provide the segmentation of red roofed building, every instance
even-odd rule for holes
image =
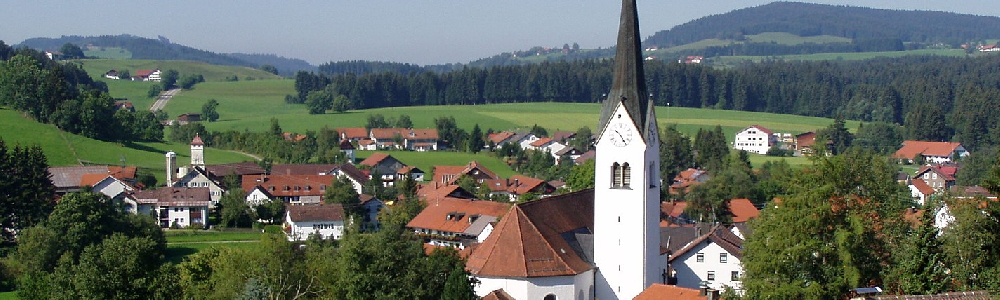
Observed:
[[[684,212],[687,206],[687,201],[670,201],[660,203],[661,215],[661,222],[660,227],[668,227],[683,226],[691,224],[692,222],[688,220]]]
[[[949,189],[955,185],[956,180],[954,176],[957,168],[942,166],[925,166],[916,172],[913,178],[923,180],[928,185],[936,191],[941,191]]]
[[[813,153],[813,148],[815,144],[816,135],[815,132],[806,132],[795,136],[794,145],[794,150],[804,155],[808,155]]]
[[[555,192],[555,188],[547,182],[543,180],[521,175],[515,175],[507,179],[485,180],[483,181],[491,190],[490,196],[499,195],[504,196],[512,202],[520,201],[520,197],[529,193],[533,193],[537,196],[542,197],[548,196]]]
[[[417,129],[395,128],[371,128],[370,138],[375,141],[377,148],[382,149],[392,148],[419,151],[431,151],[439,149],[437,145],[439,137],[438,133],[436,129]]]
[[[514,137],[515,133],[507,131],[502,131],[504,132],[493,133],[488,136],[488,142],[494,147],[499,146],[503,144],[511,141],[512,137]]]
[[[161,79],[161,72],[158,68],[154,70],[136,70],[132,79],[142,81],[150,81],[159,82]]]
[[[676,300],[710,300],[719,299],[718,291],[703,291],[699,289],[694,289],[656,283],[652,285],[634,298],[632,300],[663,300],[667,299]]]
[[[670,194],[677,194],[690,192],[692,187],[707,181],[710,177],[707,171],[693,168],[689,168],[683,171],[682,171],[673,179],[673,183],[670,185],[669,190]]]
[[[468,191],[466,191],[457,185],[445,185],[434,182],[426,184],[419,184],[417,187],[417,197],[428,203],[433,203],[434,201],[446,198],[467,199],[474,199],[475,195]]]
[[[766,154],[771,147],[777,144],[777,138],[772,131],[758,125],[752,125],[737,132],[735,140],[733,144],[733,148],[739,150],[744,150],[753,153],[762,154]]]
[[[733,199],[729,201],[728,206],[731,215],[731,219],[732,223],[743,223],[748,221],[759,216],[759,211],[749,199]]]
[[[740,262],[742,255],[742,239],[725,227],[717,224],[706,234],[699,237],[680,250],[670,255],[668,261],[672,280],[676,280],[677,286],[694,289],[698,288],[707,283],[708,287],[717,290],[722,290],[728,287],[742,293],[742,277],[743,272]]]
[[[935,194],[937,191],[929,185],[922,179],[913,179],[908,186],[911,192],[911,197],[918,203],[922,205],[929,199],[931,195]]]
[[[920,156],[926,163],[937,164],[951,162],[961,157],[969,156],[969,152],[959,143],[953,142],[933,142],[908,140],[903,142],[902,147],[896,151],[893,157],[913,164]]]
[[[191,226],[203,227],[207,226],[208,209],[212,204],[210,189],[206,187],[166,187],[155,190],[136,191],[130,196],[137,204],[137,213],[143,215],[150,214],[157,215],[160,227],[174,227],[183,228]]]
[[[433,175],[433,182],[444,184],[451,184],[464,174],[470,176],[480,184],[486,180],[496,180],[500,179],[496,174],[484,166],[480,165],[477,161],[471,161],[470,163],[464,166],[434,166]]]
[[[448,246],[463,249],[469,244],[475,242],[481,242],[487,238],[493,230],[493,224],[510,209],[510,204],[488,201],[461,199],[446,197],[445,198],[427,202],[427,207],[416,216],[406,226],[413,229],[417,236],[422,237],[426,243],[437,246]]]
[[[252,194],[254,190],[259,189],[270,195],[275,199],[279,199],[285,203],[298,204],[317,204],[322,203],[326,189],[336,177],[336,175],[273,175],[247,176],[243,178],[241,186],[248,194]]]
[[[369,139],[369,134],[368,130],[362,127],[363,128],[338,128],[334,129],[340,134],[340,140],[347,140],[355,142],[365,139]]]

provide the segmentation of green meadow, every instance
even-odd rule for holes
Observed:
[[[132,58],[132,53],[128,50],[118,47],[91,47],[83,52],[86,57],[97,57],[103,59],[110,59],[123,60]]]
[[[408,165],[416,167],[424,171],[426,175],[425,180],[429,181],[435,165],[446,166],[463,166],[474,160],[495,173],[500,177],[507,178],[517,173],[499,159],[494,156],[489,152],[482,152],[475,154],[460,152],[425,152],[403,151],[357,151],[357,157],[360,161],[376,152],[384,153],[390,155]]]
[[[42,124],[24,117],[20,113],[7,109],[0,109],[0,136],[9,147],[16,145],[39,145],[46,155],[51,166],[68,166],[85,164],[120,165],[125,158],[125,164],[138,166],[152,171],[159,181],[163,182],[165,175],[165,152],[172,151],[177,153],[179,162],[183,163],[190,158],[190,147],[187,143],[143,142],[124,144],[100,141],[59,131],[54,125]],[[254,159],[245,155],[229,151],[207,148],[205,155],[212,163],[223,163],[249,161]]]

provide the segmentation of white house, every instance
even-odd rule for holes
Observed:
[[[707,283],[709,288],[723,290],[728,287],[742,293],[741,277],[743,272],[740,261],[742,257],[741,249],[743,241],[731,231],[722,226],[715,226],[706,234],[696,239],[680,250],[672,254],[668,260],[671,269],[670,276],[675,279],[677,286],[696,289],[700,287],[703,283]]]
[[[310,235],[317,234],[324,239],[340,239],[344,231],[345,224],[343,207],[339,204],[329,204],[327,205],[291,205],[286,207],[285,230],[289,241],[303,241],[309,238]]]
[[[748,152],[760,154],[766,154],[771,147],[777,143],[777,140],[772,131],[758,125],[753,125],[737,132],[735,140],[733,144],[733,148],[739,150],[744,150]]]
[[[385,207],[384,202],[371,195],[365,194],[359,194],[360,202],[364,216],[362,222],[362,227],[367,230],[378,230],[380,227],[380,223],[378,219],[378,215]]]
[[[917,157],[921,157],[926,163],[933,164],[940,164],[952,162],[959,158],[968,156],[970,154],[960,143],[954,142],[939,142],[923,141],[907,140],[902,143],[902,147],[895,152],[893,157],[909,163],[914,163]]]
[[[206,187],[191,188],[183,187],[166,187],[155,190],[136,191],[132,196],[138,205],[136,212],[142,214],[151,214],[156,216],[161,227],[178,227],[183,228],[192,226],[207,227],[208,210],[212,203],[210,195],[210,189]]]

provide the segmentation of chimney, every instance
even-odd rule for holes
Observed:
[[[707,292],[707,300],[716,300],[720,299],[720,294],[718,290],[712,289],[708,289]]]

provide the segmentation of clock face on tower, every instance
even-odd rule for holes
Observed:
[[[631,142],[633,138],[633,132],[632,127],[625,123],[621,122],[616,122],[612,124],[611,129],[609,133],[611,142],[614,146],[621,147],[627,146]]]

